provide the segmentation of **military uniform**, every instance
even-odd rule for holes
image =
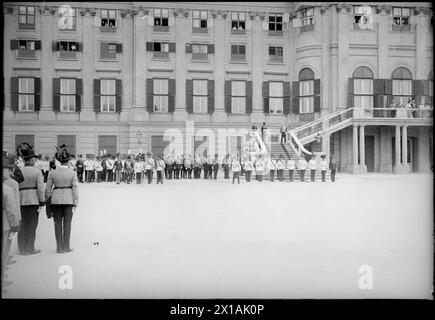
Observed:
[[[315,159],[313,158],[315,157],[311,158],[308,164],[309,170],[310,168],[311,178],[311,182],[315,182],[316,163]]]
[[[298,168],[300,177],[300,181],[302,182],[304,181],[305,171],[307,167],[307,163],[305,159],[303,158],[301,158],[298,162]]]
[[[320,165],[321,174],[322,178],[322,182],[325,182],[326,178],[326,172],[328,168],[328,164],[324,156],[322,156],[322,159]]]
[[[289,172],[289,181],[292,182],[293,182],[293,175],[295,168],[295,161],[291,159],[290,158],[287,162],[286,167]]]
[[[251,160],[250,159],[246,159],[244,163],[245,176],[246,182],[250,182],[253,166],[253,164]]]
[[[284,181],[283,174],[285,167],[285,163],[281,156],[277,161],[276,163],[276,167],[278,175],[278,180],[280,181]]]

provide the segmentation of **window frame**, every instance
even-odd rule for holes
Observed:
[[[233,11],[235,12],[231,12],[231,30],[238,31],[245,31],[246,29],[246,12],[245,12]],[[235,21],[233,18],[233,14],[235,14],[237,15],[237,19]],[[240,15],[243,14],[244,16],[243,20],[240,20]],[[241,24],[242,22],[243,24],[242,30],[241,28],[240,30]],[[234,28],[234,24],[235,22],[237,26],[235,27]]]
[[[301,9],[301,26],[303,27],[307,26],[314,25],[315,21],[314,20],[314,7],[308,7],[310,8],[305,8]],[[308,15],[309,10],[312,11],[312,14]],[[306,22],[308,21],[309,23]]]
[[[67,77],[63,78],[60,78],[59,82],[60,84],[59,92],[60,100],[60,111],[69,113],[72,112],[76,112],[76,94],[77,96],[76,78],[72,78]],[[69,87],[70,89],[69,83],[67,84],[68,92],[69,93],[63,93],[62,90],[63,86],[62,85],[62,81],[73,81],[74,85],[74,93],[69,92]],[[66,97],[68,102],[67,106],[67,110],[63,109],[64,106],[62,102],[64,97]],[[72,99],[74,107],[72,111],[70,108],[70,99]]]
[[[117,25],[117,14],[116,9],[100,9],[100,17],[101,21],[100,25],[102,28],[115,29],[116,29]],[[110,12],[114,12],[115,13],[115,17],[114,18],[110,18]],[[103,12],[107,11],[107,18],[103,18]],[[110,22],[113,21],[113,26],[110,26]],[[107,24],[103,25],[103,21],[105,21],[105,19]]]
[[[61,24],[58,24],[59,28],[59,31],[75,31],[77,27],[77,8],[65,7],[62,9],[66,9],[68,13],[69,14],[65,15],[62,13],[61,12],[62,7],[59,7],[59,18],[60,20],[63,16],[64,17],[70,21],[71,18],[72,23],[70,24],[62,24],[62,26],[71,26],[71,28],[61,28]],[[70,12],[74,13],[71,15],[69,15]]]
[[[282,115],[284,111],[284,81],[277,81],[273,80],[275,81],[270,81],[268,82],[269,86],[269,114],[271,114]],[[271,85],[274,83],[280,83],[281,85],[281,90],[282,94],[279,96],[272,96],[271,93]],[[272,105],[275,105],[271,102],[274,100],[280,101],[280,109],[272,108]],[[281,112],[277,112],[278,109]]]
[[[272,45],[274,46],[268,46],[268,53],[269,61],[276,62],[282,62],[284,61],[283,56],[284,58],[284,47],[282,46]],[[272,55],[271,50],[272,48],[274,52]],[[280,52],[279,51],[280,48],[281,54],[276,54]]]
[[[283,21],[283,14],[279,13],[269,13],[268,18],[268,30],[270,31],[274,31],[283,32],[284,28]],[[276,21],[278,19],[276,18],[281,18],[281,20],[280,22]],[[280,28],[278,31],[277,26],[281,25],[280,26]],[[273,20],[275,21],[271,21],[271,18],[275,19]],[[271,29],[271,27],[273,24],[273,29]]]
[[[153,22],[153,26],[162,27],[169,27],[169,9],[165,8],[154,8],[153,11],[153,18],[154,18]],[[167,15],[165,18],[163,15],[163,11],[167,11]],[[158,11],[160,12],[157,16],[156,12]],[[159,24],[156,24],[156,21],[159,21]],[[165,25],[163,24],[164,20],[166,24]]]
[[[193,103],[193,112],[203,114],[208,112],[208,79],[193,79],[192,81],[192,85],[193,91],[192,89]],[[203,94],[195,94],[195,82],[201,82],[205,83],[205,88],[206,86],[205,93]],[[201,106],[204,107],[203,105],[200,106],[199,110],[197,110],[195,101],[199,100],[194,98],[199,98],[200,100],[201,101],[205,99],[205,110],[202,110]]]
[[[404,67],[397,67],[397,68],[393,70],[391,77],[392,81],[392,90],[393,102],[397,100],[398,98],[400,103],[406,106],[407,101],[413,97],[412,92],[412,79],[413,81],[412,73],[408,68]],[[396,83],[400,83],[399,87],[400,87],[402,91],[402,85],[404,81],[406,81],[410,84],[408,84],[409,94],[395,94],[395,88],[398,88],[397,87]],[[409,78],[403,77],[405,78],[398,78],[394,76],[395,72],[399,70],[399,69],[403,69],[407,71],[409,73],[410,77]],[[403,99],[404,97],[406,100],[405,102]]]
[[[410,31],[411,29],[411,22],[412,12],[411,7],[392,7],[391,16],[391,20],[392,30],[395,31],[403,31],[401,30]],[[407,9],[409,11],[409,15],[403,15],[403,9]],[[395,14],[395,10],[400,10],[400,15]],[[404,23],[404,19],[408,19],[406,23]]]
[[[100,81],[100,112],[103,113],[115,113],[116,111],[116,80],[118,79],[112,78],[101,78]],[[110,81],[113,81],[113,86],[114,92],[113,94],[109,93],[103,93],[103,83],[104,81],[108,81],[108,89],[110,89]],[[113,110],[114,111],[110,110],[110,101],[112,97],[113,99]],[[109,99],[107,100],[108,104],[103,103],[103,102],[104,97],[105,98]],[[103,110],[103,109],[106,104],[107,106],[107,110]]]
[[[231,61],[246,61],[246,50],[247,45],[245,44],[230,44],[230,49]],[[243,56],[240,52],[240,48],[243,47],[244,47],[244,52]],[[237,47],[237,53],[233,53],[233,47]]]
[[[357,68],[353,71],[352,78],[354,82],[353,88],[354,86],[353,95],[353,103],[355,108],[361,108],[361,104],[357,103],[357,99],[361,99],[361,101],[366,100],[363,98],[368,98],[369,104],[369,108],[373,109],[374,105],[373,104],[373,97],[374,75],[371,69],[365,66],[361,66]],[[356,84],[355,80],[362,81],[371,81],[371,93],[356,92],[357,85],[356,87],[355,82]],[[363,74],[362,75],[356,74],[356,73],[361,70]],[[368,70],[370,72],[365,75],[364,74],[364,70]],[[364,108],[366,108],[365,105]]]
[[[207,29],[208,27],[208,17],[209,15],[208,10],[204,10],[194,9],[196,10],[192,10],[192,25],[193,29]],[[206,12],[207,16],[204,20],[204,18],[202,18],[202,13]],[[195,12],[197,12],[199,13],[198,18],[195,18]],[[199,21],[198,26],[195,26],[195,21]],[[203,22],[205,22],[205,26],[202,25]]]
[[[35,110],[35,77],[28,77],[22,76],[24,77],[18,77],[18,103],[19,109],[17,109],[21,112],[34,112]],[[29,91],[25,92],[21,92],[21,79],[26,79],[27,84],[27,88],[29,87],[28,80],[32,80],[33,82],[33,92],[29,92]],[[29,97],[32,97],[33,101],[33,109],[29,109]],[[26,107],[24,110],[22,107],[22,98],[26,97]]]
[[[231,80],[231,113],[234,114],[245,114],[246,112],[246,99],[247,95],[246,88],[247,81],[243,80]],[[233,83],[237,83],[236,82],[244,83],[244,95],[235,95],[235,90],[233,90]],[[243,101],[243,111],[240,110],[240,105],[237,106],[238,110],[235,110],[234,99],[240,100]]]
[[[30,29],[34,30],[35,28],[36,22],[35,24],[36,16],[36,6],[23,5],[19,5],[18,8],[18,25],[19,29]],[[25,23],[21,23],[19,18],[24,16],[25,18]],[[20,8],[22,8],[22,7],[26,9],[26,13],[22,14]],[[29,23],[29,17],[33,17],[33,23]],[[29,12],[29,8],[33,8],[33,14],[30,14]]]
[[[168,113],[169,111],[169,78],[153,78],[153,94],[152,92],[153,99],[153,112],[156,113]],[[159,93],[155,93],[156,85],[156,81],[163,81],[161,80],[165,80],[167,85],[167,93],[165,94]],[[166,110],[156,110],[156,97],[166,97]]]

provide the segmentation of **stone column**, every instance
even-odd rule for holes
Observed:
[[[52,47],[52,42],[54,38],[54,28],[58,26],[54,22],[55,18],[53,16],[56,12],[56,8],[45,6],[40,8],[41,18],[42,21],[41,26],[41,108],[39,114],[39,120],[55,120],[55,112],[53,111],[52,96],[52,86],[54,74],[54,68],[53,63],[56,59]]]
[[[362,125],[360,127],[360,133],[359,137],[360,145],[360,172],[364,172],[363,173],[367,172],[367,168],[365,162],[365,127],[366,126]]]
[[[187,19],[189,15],[189,11],[185,9],[180,9],[178,10],[174,10],[175,22],[176,55],[175,73],[176,77],[176,83],[175,106],[174,112],[173,116],[175,121],[186,121],[188,118],[188,114],[186,108],[186,55],[185,51],[186,35],[186,30],[189,30],[190,25],[189,24],[191,20]]]
[[[407,126],[402,126],[402,141],[401,139],[402,147],[402,172],[405,173],[409,173],[410,171],[410,167],[407,160],[407,152],[408,154],[407,145]]]
[[[329,53],[330,33],[331,31],[329,25],[330,25],[329,16],[329,5],[325,5],[320,8],[321,18],[320,16],[321,30],[322,53],[321,64],[321,76],[316,77],[322,79],[321,84],[322,88],[321,92],[322,98],[321,112],[321,116],[324,116],[330,113],[335,111],[335,106],[331,105],[330,96],[330,83],[329,79],[331,70],[331,65],[329,61],[330,58]]]
[[[353,18],[352,12],[353,6],[348,4],[338,3],[337,6],[337,39],[338,39],[337,43],[338,47],[337,51],[338,55],[337,60],[337,77],[336,81],[330,85],[334,87],[337,93],[337,98],[335,106],[333,110],[338,107],[345,107],[347,104],[347,90],[349,70],[349,36],[350,32],[348,31],[349,27],[352,23],[351,19]]]
[[[328,79],[330,84],[330,91],[328,100],[331,107],[331,112],[335,111],[338,105],[338,85],[337,87],[338,79],[338,23],[338,16],[337,12],[338,10],[336,4],[332,4],[330,8],[330,20],[329,18],[330,27],[329,52],[330,59],[329,68],[330,71]]]
[[[358,127],[357,125],[353,125],[353,133],[352,137],[353,139],[352,143],[353,153],[353,173],[357,173],[359,168],[358,159]]]
[[[416,27],[415,33],[416,49],[416,58],[415,62],[416,70],[415,79],[428,79],[429,71],[427,67],[427,47],[432,46],[432,33],[428,31],[429,25],[428,16],[429,12],[429,8],[425,8],[417,7],[414,12],[415,13]]]
[[[264,62],[263,57],[263,21],[265,18],[265,13],[250,13],[249,17],[252,21],[252,43],[251,52],[247,52],[251,55],[252,63],[252,70],[251,68],[253,90],[252,105],[251,123],[260,123],[265,121],[265,116],[263,108],[262,86],[263,78],[263,66]]]
[[[400,173],[401,169],[401,162],[400,155],[401,157],[400,150],[400,126],[396,125],[395,130],[395,173]]]
[[[148,120],[149,114],[146,108],[146,53],[146,41],[145,36],[147,33],[147,9],[139,8],[133,11],[133,36],[134,40],[133,53],[133,98],[133,103],[131,115],[131,121],[138,122],[143,122]],[[130,143],[134,144],[136,140],[136,136],[130,138]]]
[[[214,20],[214,43],[215,47],[214,60],[214,69],[215,107],[213,115],[213,121],[222,122],[227,121],[227,115],[225,111],[225,98],[224,94],[225,74],[225,51],[226,45],[225,41],[226,37],[226,24],[227,12],[217,11],[211,13]]]
[[[93,83],[95,76],[95,63],[97,51],[97,44],[95,40],[95,31],[94,18],[96,13],[95,9],[89,8],[84,8],[79,11],[82,17],[82,27],[83,33],[82,37],[83,41],[83,63],[82,67],[83,87],[82,105],[80,115],[80,121],[96,121],[96,115],[94,111],[94,101],[93,103],[94,95],[93,93],[94,89]]]
[[[330,136],[329,134],[322,137],[322,153],[326,155],[326,159],[330,159]]]

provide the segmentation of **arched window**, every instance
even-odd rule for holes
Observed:
[[[354,90],[354,108],[373,108],[373,80],[374,76],[372,71],[366,67],[359,67],[353,72]]]
[[[305,68],[300,71],[299,78],[300,83],[299,87],[300,105],[300,113],[314,113],[314,73],[310,68]]]
[[[412,74],[408,69],[403,67],[399,67],[394,70],[392,74],[393,94],[393,102],[396,104],[401,104],[405,106],[407,104],[408,100],[412,98]]]

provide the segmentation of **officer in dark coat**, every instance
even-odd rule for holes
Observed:
[[[71,158],[65,147],[56,153],[55,158],[60,162],[60,166],[53,170],[49,174],[45,191],[45,197],[47,201],[50,201],[55,228],[55,233],[57,248],[57,253],[67,253],[73,250],[70,246],[71,223],[74,210],[78,204],[78,181],[76,173],[70,168],[68,168],[68,162]]]
[[[34,167],[37,156],[31,147],[25,145],[20,148],[19,153],[22,157],[26,165],[21,169],[24,179],[24,181],[19,184],[19,192],[22,221],[22,226],[18,235],[18,244],[20,255],[38,254],[41,250],[36,250],[34,246],[39,217],[39,212],[45,204],[43,177],[41,172],[42,171]]]

